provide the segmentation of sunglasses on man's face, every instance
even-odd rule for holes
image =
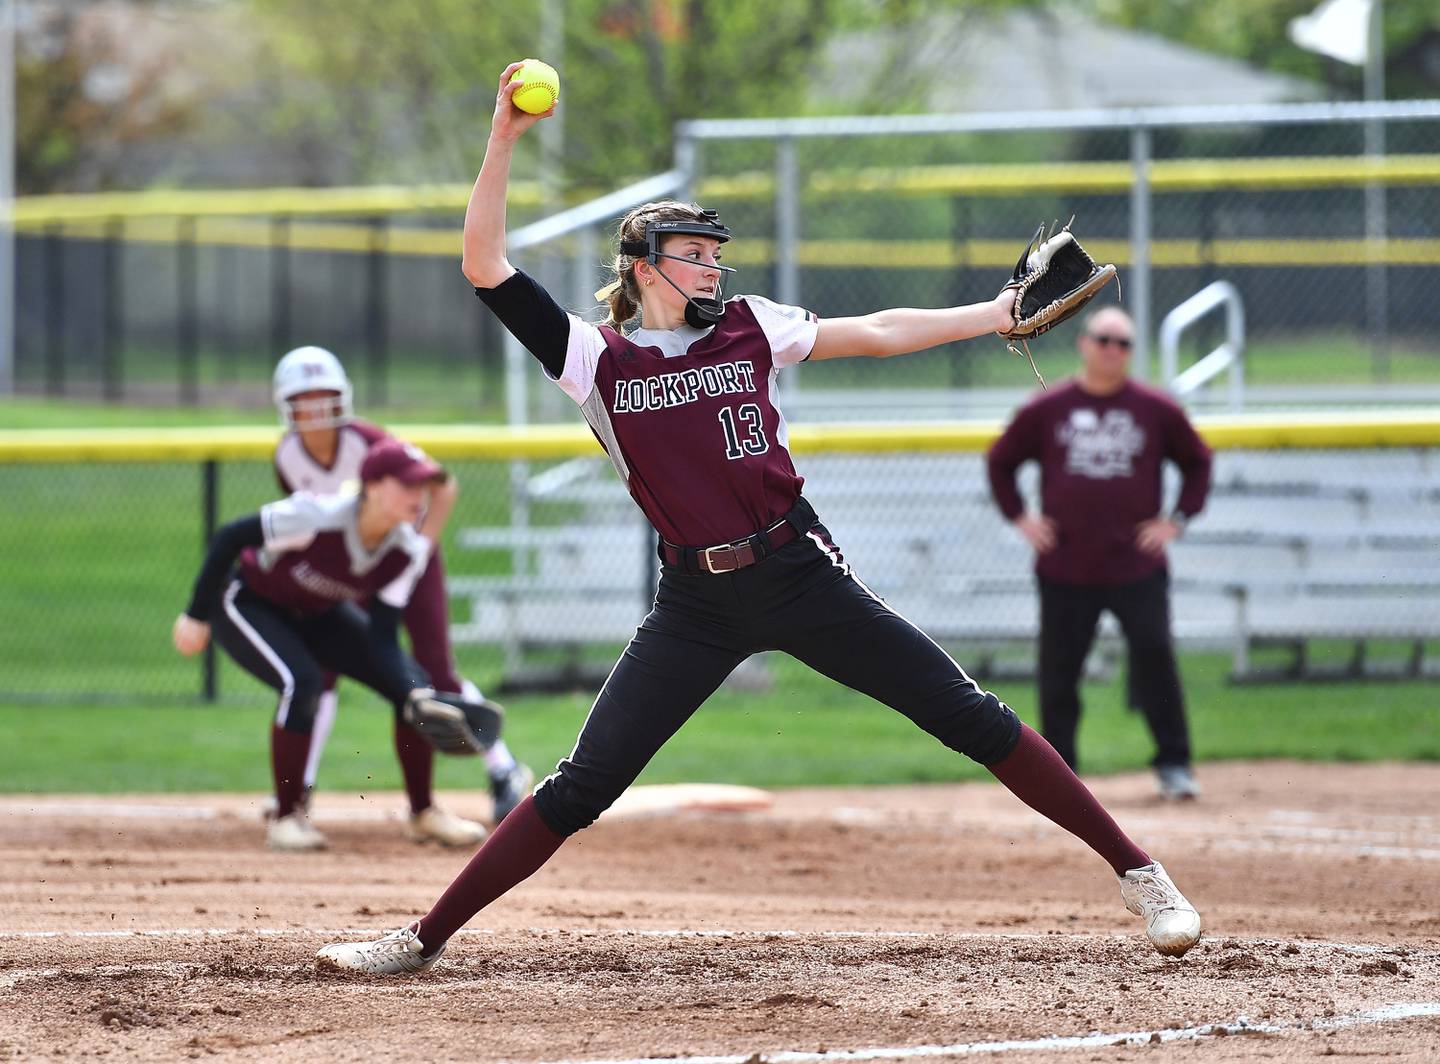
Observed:
[[[1102,346],[1114,346],[1122,350],[1130,350],[1133,345],[1133,340],[1128,337],[1105,334],[1088,334],[1090,339],[1098,345]]]

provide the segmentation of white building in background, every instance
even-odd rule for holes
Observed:
[[[1233,59],[1204,52],[1146,33],[1098,22],[1071,11],[1025,8],[1000,13],[959,9],[933,15],[887,31],[858,31],[837,36],[823,52],[810,93],[830,113],[871,113],[893,109],[879,101],[897,97],[906,110],[947,113],[1004,110],[1049,110],[1136,106],[1258,104],[1324,99],[1325,86],[1303,79],[1267,72]]]

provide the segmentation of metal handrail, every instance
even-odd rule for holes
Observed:
[[[1237,411],[1244,406],[1244,311],[1240,293],[1231,282],[1220,280],[1212,283],[1171,310],[1161,323],[1159,338],[1162,377],[1173,394],[1181,398],[1194,392],[1218,375],[1228,371],[1230,408]],[[1182,372],[1178,371],[1179,343],[1184,331],[1214,310],[1224,306],[1226,322],[1226,341]]]
[[[678,140],[801,137],[825,137],[859,135],[914,135],[1023,130],[1032,131],[1110,128],[1157,128],[1175,125],[1194,126],[1352,122],[1440,118],[1440,100],[1409,100],[1399,101],[1267,104],[1244,106],[1221,105],[992,112],[978,113],[688,120],[676,124]]]
[[[510,232],[506,239],[508,250],[516,251],[526,249],[592,226],[640,204],[679,192],[689,182],[689,175],[679,169],[673,169],[623,187]]]

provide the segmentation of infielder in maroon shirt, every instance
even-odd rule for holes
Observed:
[[[237,663],[279,694],[270,741],[277,814],[267,828],[267,844],[276,850],[301,851],[323,849],[328,841],[310,822],[302,803],[305,768],[318,702],[329,674],[352,676],[391,703],[395,711],[395,745],[411,809],[408,832],[417,841],[476,842],[485,837],[485,828],[434,805],[432,789],[433,748],[400,716],[411,694],[430,687],[428,676],[399,648],[397,625],[431,559],[431,544],[416,527],[431,487],[445,482],[448,474],[419,450],[387,437],[369,448],[359,470],[360,493],[324,496],[298,493],[221,527],[213,539],[186,608],[175,620],[172,637],[176,649],[187,656],[201,652],[212,636]]]
[[[654,605],[603,686],[570,755],[498,829],[423,918],[376,941],[327,945],[316,958],[321,967],[388,974],[428,970],[466,920],[542,866],[569,836],[589,825],[629,786],[653,756],[740,663],[756,651],[781,650],[904,714],[946,746],[983,764],[1022,800],[1087,842],[1118,874],[1127,908],[1146,919],[1147,934],[1159,951],[1180,956],[1200,939],[1200,918],[1159,865],[1130,840],[1048,744],[994,695],[982,689],[940,647],[871,592],[850,569],[805,498],[788,450],[786,424],[775,404],[777,376],[804,361],[853,356],[885,357],[988,334],[1010,321],[1011,292],[979,304],[935,310],[904,309],[819,321],[809,312],[750,295],[722,301],[720,253],[730,234],[713,212],[668,200],[632,210],[621,224],[615,283],[598,294],[610,306],[609,322],[599,328],[563,311],[535,281],[512,267],[505,255],[505,197],[514,143],[538,119],[512,106],[514,63],[501,76],[490,140],[466,213],[463,270],[481,297],[574,402],[656,531],[662,568]]]
[[[351,384],[339,359],[326,348],[307,346],[292,350],[280,359],[273,374],[272,396],[287,431],[277,444],[273,461],[282,491],[334,495],[354,490],[360,479],[360,467],[370,446],[389,437],[384,430],[353,415]],[[432,487],[418,529],[434,545],[431,558],[403,614],[412,654],[437,690],[458,693],[474,703],[483,699],[478,687],[458,674],[450,641],[448,597],[439,540],[458,495],[458,484],[453,476]],[[516,761],[502,738],[484,753],[493,801],[493,822],[498,823],[528,794],[534,781],[530,769]],[[335,675],[331,674],[318,701],[305,772],[302,805],[307,814],[320,763],[338,708]],[[439,842],[466,847],[480,841],[484,833],[474,824]]]
[[[1075,738],[1082,709],[1077,686],[1103,610],[1113,612],[1127,640],[1132,697],[1145,716],[1157,746],[1154,765],[1162,795],[1172,799],[1196,798],[1200,792],[1190,769],[1191,752],[1182,692],[1172,639],[1165,549],[1204,505],[1210,481],[1211,453],[1173,399],[1128,377],[1134,326],[1125,312],[1111,305],[1089,315],[1079,337],[1081,368],[1077,377],[1037,396],[1018,412],[989,454],[989,481],[999,508],[1035,549],[1040,600],[1039,689],[1043,734],[1073,769],[1078,765]],[[1027,513],[1016,487],[1016,468],[1033,459],[1041,468],[1040,512]],[[1163,466],[1167,460],[1178,466],[1183,478],[1177,502],[1169,512],[1162,506]]]

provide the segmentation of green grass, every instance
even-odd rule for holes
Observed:
[[[707,703],[649,767],[641,782],[718,781],[762,786],[859,785],[989,778],[982,768],[946,750],[889,709],[825,680],[792,661],[775,656],[772,689],[761,694],[723,690]],[[104,707],[42,704],[0,706],[0,789],[14,793],[111,793],[167,791],[262,791],[268,788],[267,734],[272,705],[267,693],[251,680],[235,706]],[[1440,719],[1433,709],[1435,687],[1408,683],[1235,688],[1226,683],[1227,661],[1216,655],[1186,655],[1183,665],[1198,760],[1285,758],[1325,761],[1440,760]],[[387,710],[370,694],[351,684],[342,696],[342,710],[321,772],[324,789],[349,792],[399,786]],[[1123,685],[1117,681],[1087,684],[1081,754],[1083,771],[1099,774],[1143,768],[1152,753],[1142,720],[1122,707]],[[520,698],[510,702],[506,737],[516,752],[543,773],[568,752],[589,708],[590,695]],[[447,759],[440,764],[440,787],[480,787],[483,773],[475,761]],[[1034,723],[1033,684],[996,685],[1021,716]]]
[[[1245,378],[1250,385],[1311,387],[1319,385],[1440,384],[1440,349],[1433,344],[1397,337],[1390,350],[1386,378],[1380,379],[1364,337],[1340,333],[1286,340],[1252,339],[1245,355]],[[999,341],[980,339],[941,351],[885,360],[841,359],[801,368],[801,389],[880,387],[931,388],[1023,388],[1035,383],[1026,360],[1009,355]],[[1072,325],[1030,344],[1037,367],[1048,383],[1073,375],[1078,365]],[[1181,352],[1182,367],[1194,361],[1198,352],[1191,350]],[[1151,350],[1152,367],[1158,366],[1158,351]]]
[[[186,705],[200,687],[198,665],[175,655],[167,642],[170,622],[184,604],[201,554],[200,472],[194,465],[128,464],[105,466],[0,466],[0,697],[33,692],[32,701],[0,706],[0,788],[12,790],[264,789],[266,698],[254,682],[222,659],[221,685],[227,701],[218,707]],[[774,691],[762,696],[720,693],[658,759],[648,780],[721,779],[767,784],[862,783],[963,778],[979,770],[942,750],[893,714],[795,667],[780,664]],[[1220,659],[1194,656],[1186,661],[1197,751],[1201,758],[1440,759],[1432,685],[1400,684],[1230,688]],[[0,427],[57,427],[105,425],[274,424],[271,409],[147,407],[18,399],[0,402]],[[386,714],[360,690],[350,695],[326,767],[330,786],[394,786]],[[1105,772],[1138,767],[1149,755],[1140,720],[1120,709],[1115,689],[1101,685],[1086,692],[1091,709],[1082,748],[1087,768]],[[590,700],[580,697],[523,699],[513,706],[511,733],[516,748],[538,766],[548,766],[569,749]],[[1251,380],[1305,379],[1333,380],[1338,372],[1361,374],[1359,346],[1341,339],[1256,349]],[[464,489],[451,529],[504,522],[509,490],[504,463],[456,463]],[[277,490],[266,463],[223,463],[220,519],[243,514],[275,496]],[[978,382],[1016,384],[1029,369],[1009,356],[983,355],[974,347]],[[451,574],[504,573],[509,558],[497,552],[456,552],[447,551]],[[924,356],[889,382],[934,385],[949,382],[954,366],[936,356]],[[476,420],[463,396],[448,396],[405,412],[413,420]],[[458,648],[462,671],[493,683],[499,676],[498,656],[488,648]],[[1391,369],[1429,373],[1440,359],[1433,353],[1396,351]],[[1057,343],[1043,354],[1050,376],[1074,367],[1068,346]],[[1033,720],[1031,687],[1010,685],[999,692]],[[447,763],[441,782],[473,781],[474,765]],[[853,360],[867,372],[909,365]],[[800,370],[823,383],[829,365]]]
[[[216,356],[202,358],[200,384],[229,398],[229,404],[181,407],[174,398],[176,382],[173,357],[153,354],[131,358],[133,381],[147,383],[148,400],[131,399],[123,404],[48,398],[0,400],[0,427],[145,426],[273,423],[274,415],[268,403],[268,366],[248,366],[222,376]],[[1431,338],[1393,337],[1385,367],[1376,366],[1364,335],[1338,332],[1280,339],[1251,337],[1244,368],[1249,384],[1264,386],[1440,384],[1440,349]],[[504,419],[503,378],[497,361],[444,359],[418,352],[392,355],[385,407],[370,404],[368,382],[362,359],[353,364],[357,406],[373,421],[498,423]],[[798,369],[801,388],[1028,388],[1033,382],[1027,362],[1008,355],[998,341],[983,339],[942,350],[889,360],[839,359]],[[1074,326],[1068,325],[1031,346],[1038,368],[1048,381],[1062,379],[1075,371]],[[548,387],[536,372],[530,387],[537,391]],[[1198,351],[1186,350],[1181,362],[1192,362]]]
[[[167,634],[175,614],[185,606],[202,554],[201,477],[198,465],[140,463],[119,465],[0,465],[0,496],[7,501],[0,532],[0,696],[16,692],[71,696],[173,698],[192,696],[198,689],[198,666],[171,651]],[[453,463],[464,486],[450,530],[507,521],[508,483],[502,463]],[[249,513],[279,494],[268,463],[234,462],[220,465],[220,521]],[[502,572],[510,559],[504,554],[472,552],[465,557],[464,573]],[[221,685],[229,691],[242,675],[225,661]]]

